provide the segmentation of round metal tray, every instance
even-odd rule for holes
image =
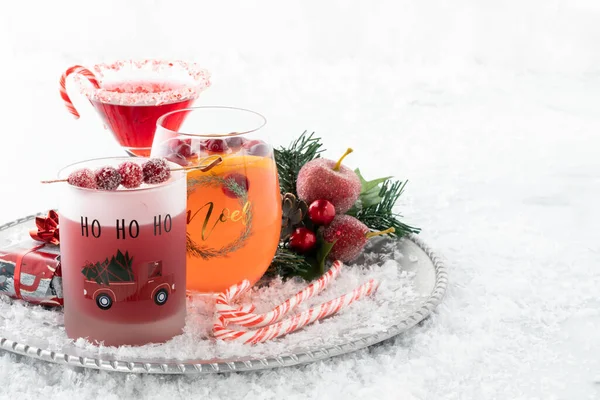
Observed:
[[[386,251],[390,252],[390,243],[394,243],[405,262],[400,263],[398,269],[411,274],[414,287],[422,294],[405,314],[393,315],[378,332],[366,332],[360,329],[360,323],[348,325],[343,332],[333,332],[335,340],[321,340],[318,344],[294,345],[281,352],[281,346],[255,352],[246,348],[245,354],[238,356],[225,355],[203,359],[196,357],[189,359],[162,357],[134,358],[115,355],[101,348],[94,350],[67,345],[58,348],[47,340],[10,333],[0,325],[0,349],[21,355],[57,364],[101,370],[132,373],[171,374],[203,374],[247,371],[283,367],[312,362],[355,351],[376,344],[410,329],[431,314],[441,301],[445,293],[448,281],[446,268],[438,256],[416,236],[412,235],[408,238],[392,242],[384,240],[376,241],[369,250],[374,253]],[[0,248],[5,248],[18,231],[26,232],[32,225],[35,215],[30,215],[0,226]],[[391,310],[406,306],[404,299],[399,297],[396,304],[385,304]],[[12,307],[12,301],[4,301],[4,307]],[[343,312],[352,313],[352,306]],[[370,321],[362,321],[369,326]],[[61,313],[60,309],[51,312]],[[49,322],[41,322],[47,326]]]

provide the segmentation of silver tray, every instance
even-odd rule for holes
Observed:
[[[377,331],[366,334],[356,330],[354,323],[344,332],[338,332],[337,340],[308,346],[294,345],[284,351],[271,352],[263,350],[259,352],[236,356],[227,355],[208,358],[178,359],[163,357],[144,358],[119,356],[99,349],[95,351],[69,345],[62,346],[58,349],[38,337],[16,336],[0,326],[0,349],[20,355],[53,363],[75,367],[129,373],[172,374],[202,374],[236,372],[283,367],[313,362],[362,349],[393,337],[413,327],[430,315],[440,303],[445,293],[448,281],[446,268],[438,256],[415,235],[393,242],[406,261],[397,268],[411,274],[415,287],[423,294],[406,315],[390,321],[385,321],[386,325]],[[26,232],[28,228],[32,228],[35,215],[30,215],[0,226],[0,249],[7,245],[10,237],[21,231]],[[382,239],[374,242],[369,251],[374,254],[390,248],[390,240]],[[398,298],[398,304],[385,304],[392,309],[401,307],[403,299]],[[3,295],[0,299],[4,298],[5,306],[7,301]],[[352,312],[350,308],[344,312]]]

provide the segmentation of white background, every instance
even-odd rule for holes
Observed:
[[[597,0],[317,1],[77,1],[5,1],[0,7],[0,134],[1,222],[56,205],[56,187],[42,187],[37,181],[53,177],[58,168],[70,162],[98,156],[123,154],[83,99],[76,99],[83,118],[73,121],[60,100],[57,80],[67,67],[126,57],[173,57],[199,62],[213,72],[213,86],[201,96],[196,105],[218,104],[248,107],[266,115],[279,144],[286,144],[305,129],[321,134],[333,159],[349,146],[358,150],[347,161],[370,177],[391,174],[411,180],[400,208],[408,221],[423,228],[422,236],[450,262],[452,287],[438,313],[423,327],[375,349],[308,366],[264,373],[201,378],[130,377],[92,372],[81,373],[0,354],[0,398],[55,398],[76,397],[113,399],[142,397],[277,398],[491,399],[600,399],[600,210],[600,4]]]

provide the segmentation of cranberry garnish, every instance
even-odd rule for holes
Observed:
[[[260,142],[247,150],[247,154],[255,156],[264,157],[270,156],[271,154],[271,147],[268,145],[264,143]]]
[[[120,173],[113,167],[107,166],[99,169],[95,172],[95,179],[97,188],[109,191],[113,191],[117,189],[121,183],[122,177]]]
[[[95,175],[93,171],[86,168],[87,169],[82,169],[74,171],[69,175],[67,180],[69,184],[75,186],[83,188],[94,189],[96,188],[96,184]]]
[[[192,156],[193,152],[190,144],[184,143],[180,143],[174,150],[174,152],[184,157],[184,158],[188,158]]]
[[[119,172],[122,178],[121,184],[126,188],[137,188],[142,184],[143,180],[143,172],[141,166],[138,164],[130,161],[121,163],[119,166],[118,172]]]
[[[148,184],[156,184],[164,182],[168,180],[170,176],[170,170],[165,160],[160,158],[153,158],[144,163],[142,167],[143,171],[144,178],[144,182]]]
[[[238,173],[233,173],[225,177],[225,180],[228,181],[233,180],[240,187],[247,191],[249,187],[249,182],[246,176],[242,174]],[[239,194],[232,190],[225,184],[222,188],[224,194],[229,197],[234,198],[238,198]]]
[[[179,165],[184,166],[190,165],[186,158],[182,155],[177,153],[172,153],[166,157],[166,159]]]
[[[244,139],[240,137],[231,137],[226,139],[226,142],[229,148],[230,148],[234,151],[238,151],[242,146],[244,143],[245,139]]]
[[[207,141],[206,146],[209,152],[218,153],[223,153],[227,151],[228,149],[227,143],[224,140],[220,139],[212,139]]]

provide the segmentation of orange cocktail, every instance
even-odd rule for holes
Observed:
[[[276,166],[272,158],[248,155],[224,155],[222,164],[205,173],[198,171],[188,173],[187,224],[188,243],[187,266],[188,289],[203,292],[214,292],[224,290],[234,282],[247,279],[254,283],[262,276],[271,262],[279,240],[281,224],[280,198]]]
[[[187,217],[187,289],[191,292],[210,293],[223,291],[232,285],[246,279],[253,283],[259,280],[271,263],[279,242],[281,227],[281,200],[277,170],[271,146],[263,141],[254,139],[256,130],[264,125],[264,118],[258,114],[245,110],[222,107],[200,107],[181,111],[187,113],[185,126],[181,127],[181,132],[174,132],[160,126],[168,124],[170,116],[177,117],[178,111],[167,114],[159,119],[157,133],[152,152],[153,156],[162,156],[185,167],[206,164],[208,160],[221,157],[222,162],[208,171],[192,170],[188,172]],[[220,126],[235,125],[235,121],[242,126],[223,130]]]

